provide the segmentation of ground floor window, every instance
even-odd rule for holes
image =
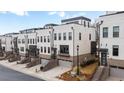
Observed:
[[[119,54],[119,46],[117,45],[113,45],[113,56],[118,56]]]
[[[50,47],[48,47],[48,53],[50,53]]]
[[[24,52],[24,47],[20,47],[20,51]]]
[[[60,45],[60,53],[67,54],[69,54],[69,45]]]
[[[41,54],[43,51],[43,47],[41,47]]]
[[[46,53],[46,47],[44,47],[44,53]]]

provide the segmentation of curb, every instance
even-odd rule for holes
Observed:
[[[3,65],[1,61],[0,64],[1,65],[10,69],[20,72],[24,74],[29,75],[36,78],[42,79],[46,81],[48,81],[62,81],[58,79],[58,80],[57,79],[55,80],[49,79],[45,77],[40,76],[37,74],[33,72],[19,69],[18,68],[14,68],[11,66],[4,64]]]

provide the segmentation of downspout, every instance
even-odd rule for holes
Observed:
[[[98,57],[99,65],[101,65],[100,58],[100,27],[103,23],[103,21],[100,21],[100,24],[99,22],[96,24],[98,33],[98,50],[97,48],[98,53]]]

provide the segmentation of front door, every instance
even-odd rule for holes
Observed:
[[[101,65],[106,66],[107,66],[107,53],[105,52],[101,52]]]

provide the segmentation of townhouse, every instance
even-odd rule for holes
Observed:
[[[43,61],[49,62],[49,60],[51,57],[52,47],[54,47],[55,51],[54,51],[56,55],[58,60],[59,60],[59,65],[70,66],[76,65],[77,57],[77,46],[79,46],[79,57],[80,62],[83,62],[84,58],[90,58],[92,57],[91,52],[93,52],[93,48],[94,50],[96,45],[95,46],[94,44],[96,40],[95,39],[95,28],[91,26],[91,20],[85,17],[74,17],[76,18],[65,19],[60,22],[63,22],[59,25],[55,24],[48,24],[44,26],[44,29],[38,30],[37,31],[36,30],[38,39],[37,46],[40,51],[39,51],[42,62]],[[91,47],[91,45],[94,45],[94,46]]]
[[[20,56],[21,54],[21,59],[24,59],[26,55],[26,53],[30,54],[30,57],[34,57],[35,58],[37,54],[39,54],[39,58],[41,62],[49,63],[51,59],[53,54],[54,54],[54,56],[58,61],[59,65],[72,67],[72,66],[76,65],[77,60],[77,56],[78,54],[80,63],[84,61],[84,59],[89,59],[93,57],[96,51],[96,43],[95,32],[95,28],[96,27],[92,26],[91,21],[90,19],[82,16],[78,17],[66,19],[61,20],[61,24],[46,24],[44,27],[40,28],[34,28],[22,30],[18,33],[20,34],[13,34],[8,37],[6,35],[5,37],[9,39],[2,38],[6,40],[1,41],[7,45],[6,46],[9,45],[9,48],[5,48],[5,51],[12,51],[12,50],[16,44],[16,48],[18,48],[19,52]],[[79,51],[77,51],[77,48],[79,48]],[[15,45],[13,41],[17,42],[15,43]],[[2,45],[3,46],[4,48],[4,45]],[[7,41],[8,39],[8,43]],[[6,41],[6,43],[4,42]]]
[[[18,35],[18,33],[7,33],[9,34],[1,35],[0,38],[1,42],[1,46],[3,50],[4,51],[9,52],[13,50],[14,46],[14,42],[13,41]]]
[[[100,27],[100,31],[99,33],[100,37],[100,41],[99,45],[101,53],[100,52],[101,61],[101,65],[107,65],[120,67],[124,67],[124,53],[123,55],[124,49],[123,50],[124,46],[124,42],[123,44],[124,38],[124,14],[123,10],[122,12],[117,12],[113,11],[115,12],[107,12],[107,14],[105,15],[100,16],[98,20],[101,23],[99,27]]]

